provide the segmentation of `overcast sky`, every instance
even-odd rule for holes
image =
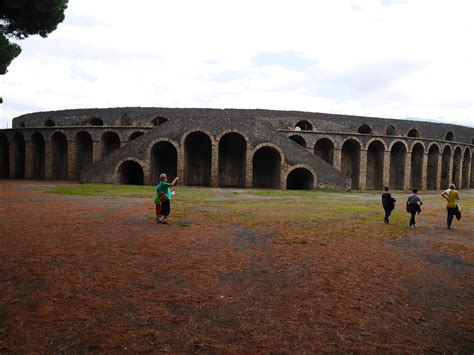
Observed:
[[[20,42],[22,53],[12,63],[7,74],[0,77],[0,94],[5,101],[0,107],[0,127],[11,126],[11,119],[24,113],[62,109],[124,106],[237,108],[279,109],[348,114],[402,119],[411,118],[474,126],[474,36],[473,25],[474,1],[470,0],[306,0],[172,0],[70,0],[65,20],[46,40],[36,35]]]

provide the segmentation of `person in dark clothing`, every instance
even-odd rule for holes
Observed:
[[[417,194],[418,192],[418,188],[417,190],[416,188],[412,190],[412,194],[409,195],[406,204],[407,212],[411,213],[411,218],[409,224],[410,228],[416,228],[416,224],[415,217],[416,213],[420,213],[421,211],[421,206],[423,203],[421,199]]]
[[[395,203],[396,201],[391,195],[388,191],[389,191],[389,187],[385,185],[384,190],[385,191],[382,195],[382,205],[384,209],[385,213],[384,220],[385,223],[389,223],[389,219],[392,212],[395,207]]]

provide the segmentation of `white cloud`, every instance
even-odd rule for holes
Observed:
[[[215,0],[191,1],[139,0],[133,3],[121,0],[70,0],[65,21],[46,39],[33,37],[20,42],[24,52],[11,64],[8,75],[0,77],[0,93],[5,101],[0,107],[0,128],[17,115],[40,110],[91,107],[134,106],[245,108],[287,109],[398,118],[414,117],[447,121],[474,126],[473,70],[474,56],[470,42],[473,37],[470,15],[474,9],[470,0],[437,1],[357,0],[324,1],[304,0],[219,1]]]

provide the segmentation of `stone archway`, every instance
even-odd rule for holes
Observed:
[[[314,177],[312,173],[308,169],[301,167],[294,169],[288,174],[286,184],[286,189],[301,190],[310,190],[314,189]]]
[[[26,145],[23,134],[16,132],[13,138],[13,163],[14,161],[13,178],[16,179],[21,179],[25,178],[26,164]]]
[[[429,149],[428,154],[427,177],[427,190],[435,190],[438,188],[437,184],[438,170],[439,158],[440,152],[438,146],[434,143]]]
[[[390,187],[393,189],[404,189],[405,179],[405,170],[406,152],[406,148],[404,144],[400,142],[396,142],[392,147],[390,153]]]
[[[384,156],[385,148],[382,142],[378,141],[372,141],[367,150],[367,164],[366,185],[366,189],[373,189],[382,190],[383,186]]]
[[[441,178],[441,189],[447,189],[449,185],[450,181],[450,174],[449,176],[450,168],[451,154],[451,150],[450,146],[446,146],[443,151],[442,157]]]
[[[306,147],[306,142],[304,138],[298,135],[293,135],[289,137],[291,140],[303,147]]]
[[[280,188],[280,183],[281,155],[274,147],[264,146],[257,150],[253,156],[252,166],[253,164],[253,187],[260,188]]]
[[[109,131],[110,132],[105,132],[102,136],[101,140],[102,142],[102,157],[104,157],[109,154],[119,149],[121,144],[120,138],[119,137],[117,133]]]
[[[168,180],[171,181],[177,176],[177,151],[174,145],[167,141],[161,141],[155,144],[154,144],[151,150],[151,180],[153,184],[158,184],[160,180],[159,179],[160,174],[163,173],[167,174]]]
[[[325,138],[320,138],[317,142],[314,148],[314,154],[316,155],[326,162],[332,166],[334,165],[334,146],[333,142],[329,139]]]
[[[93,144],[91,136],[88,132],[82,131],[77,133],[75,139],[76,150],[75,165],[75,176],[76,180],[79,180],[81,171],[87,166],[92,163],[93,159]]]
[[[129,142],[130,142],[136,139],[144,134],[144,132],[138,131],[133,133],[129,136]]]
[[[31,174],[33,179],[45,179],[45,141],[42,134],[36,131],[31,138],[32,150],[31,163],[32,169]]]
[[[410,178],[411,188],[416,188],[421,189],[423,185],[422,182],[423,171],[424,153],[424,148],[421,143],[417,143],[412,147],[411,166],[411,174]]]
[[[9,144],[8,139],[6,135],[0,133],[0,178],[3,179],[7,179],[10,177],[9,156]]]
[[[195,186],[210,186],[211,182],[212,147],[212,142],[209,136],[205,132],[197,131],[189,134],[186,138],[184,144],[184,179],[186,185]]]
[[[128,160],[121,163],[118,169],[118,178],[120,184],[129,185],[144,185],[144,175],[142,166],[137,162],[132,160]]]
[[[58,180],[66,180],[68,172],[68,143],[65,135],[61,132],[57,132],[53,134],[51,139],[52,151],[52,175],[53,179]]]
[[[219,157],[218,164],[219,186],[224,187],[245,187],[246,157],[247,144],[245,138],[240,134],[234,132],[230,132],[222,136],[219,142]]]
[[[461,168],[462,152],[460,147],[457,147],[454,152],[453,161],[452,182],[456,185],[457,189],[461,187]]]
[[[342,147],[341,168],[341,172],[345,175],[350,178],[351,182],[351,189],[359,190],[360,172],[360,153],[361,149],[360,145],[358,141],[351,139],[346,140]]]
[[[462,168],[462,183],[461,188],[466,189],[470,188],[469,183],[469,176],[471,160],[471,156],[470,152],[468,148],[466,148],[463,159]]]

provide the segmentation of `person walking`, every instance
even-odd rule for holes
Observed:
[[[158,223],[162,223],[167,224],[167,219],[170,213],[170,201],[172,197],[172,192],[170,187],[175,186],[179,178],[176,176],[170,184],[167,180],[167,175],[163,172],[160,176],[160,181],[156,188],[155,206],[156,208],[156,219]]]
[[[396,201],[391,195],[388,191],[389,191],[389,187],[388,186],[384,186],[384,191],[385,191],[382,195],[382,205],[385,212],[384,221],[387,225],[389,223],[389,219],[392,212],[395,207],[395,203]]]
[[[411,214],[411,218],[409,224],[410,228],[416,228],[416,224],[415,217],[416,214],[421,212],[421,205],[423,205],[423,203],[421,199],[418,195],[418,190],[419,189],[416,188],[412,189],[412,193],[409,195],[406,203],[406,207],[407,211]]]
[[[460,221],[461,215],[458,202],[460,198],[459,192],[456,189],[455,184],[451,183],[449,186],[449,188],[441,193],[441,196],[446,199],[447,203],[446,205],[447,211],[447,229],[451,229],[452,220],[455,215],[458,220]]]

